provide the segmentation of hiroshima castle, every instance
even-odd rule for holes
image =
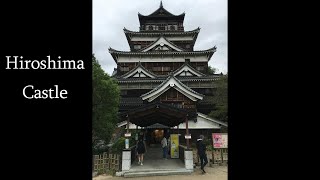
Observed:
[[[213,132],[221,132],[222,127],[227,127],[227,123],[212,118],[207,115],[212,111],[213,103],[213,99],[215,88],[215,81],[220,78],[222,74],[214,74],[209,72],[208,62],[214,60],[214,54],[217,50],[217,47],[213,45],[204,50],[193,50],[200,30],[200,27],[190,30],[185,30],[184,25],[185,13],[175,15],[166,10],[161,2],[159,8],[150,14],[146,15],[138,14],[140,24],[139,31],[135,31],[124,28],[123,31],[129,45],[130,51],[117,50],[110,47],[109,52],[118,66],[114,69],[112,76],[118,83],[121,93],[119,112],[119,121],[117,126],[128,130],[141,129],[146,133],[148,144],[157,144],[162,137],[167,133],[175,133],[180,135],[180,143],[186,143],[188,147],[190,143],[195,142],[199,134],[209,135]]]

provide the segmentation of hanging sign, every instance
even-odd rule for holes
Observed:
[[[228,135],[225,133],[212,133],[213,145],[214,148],[228,148]]]
[[[170,152],[171,158],[179,158],[179,138],[178,134],[171,134],[170,137]]]
[[[191,139],[191,134],[187,135],[185,135],[185,139]]]
[[[129,149],[129,139],[125,139],[125,149]]]

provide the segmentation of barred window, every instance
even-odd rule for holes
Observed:
[[[129,67],[125,66],[127,67],[122,67],[121,70],[124,71],[129,71]]]
[[[152,67],[152,70],[155,71],[161,71],[161,67]]]
[[[163,71],[170,71],[171,68],[169,67],[163,67]]]
[[[204,66],[198,66],[196,69],[199,71],[203,71],[204,70]]]
[[[141,49],[141,45],[134,45],[134,49]]]

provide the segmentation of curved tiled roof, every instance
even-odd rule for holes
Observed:
[[[200,28],[199,27],[195,29],[190,31],[162,31],[146,32],[132,31],[125,28],[123,29],[125,34],[129,34],[144,35],[154,35],[158,36],[162,34],[167,35],[171,35],[188,34],[198,34],[200,32]]]
[[[202,116],[202,117],[211,121],[217,123],[226,127],[228,127],[228,124],[224,122],[214,119],[213,118],[208,116],[208,115],[198,112],[197,111],[198,116]]]
[[[199,54],[208,53],[212,53],[216,52],[216,46],[213,46],[215,47],[206,50],[194,51],[183,51],[179,52],[169,51],[159,51],[143,52],[139,52],[123,51],[119,51],[114,49],[110,47],[109,50],[110,53],[120,54],[133,55],[137,55],[154,54]]]
[[[175,15],[171,13],[164,8],[162,4],[162,0],[159,7],[159,8],[152,13],[148,15],[143,15],[138,12],[139,19],[141,17],[184,17],[185,15],[184,11],[183,13],[179,15]],[[159,12],[163,14],[161,15],[159,15]]]

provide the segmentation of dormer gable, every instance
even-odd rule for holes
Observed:
[[[177,51],[181,52],[182,51],[186,51],[180,47],[177,46],[165,38],[166,37],[160,36],[162,37],[159,37],[156,41],[152,43],[148,46],[143,49],[141,49],[141,52],[145,52],[153,50],[162,50],[173,51]]]
[[[192,77],[198,76],[196,77],[206,76],[206,75],[195,69],[187,62],[185,63],[179,68],[173,72],[173,74],[176,78],[178,76],[183,77],[188,76],[186,77],[194,76]]]
[[[122,78],[126,78],[124,79],[129,78],[155,78],[158,76],[153,73],[149,71],[141,65],[140,61],[139,64],[133,69],[125,74],[120,77]]]

